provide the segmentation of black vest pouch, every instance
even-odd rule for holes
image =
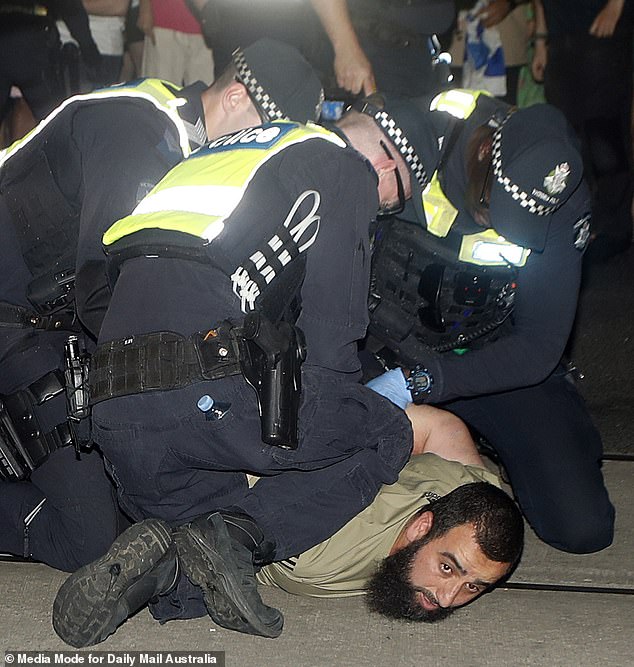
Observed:
[[[0,190],[10,212],[26,265],[34,278],[28,289],[28,298],[39,313],[49,313],[72,301],[77,242],[79,229],[79,209],[69,202],[59,188],[54,178],[45,152],[39,151],[32,156],[29,168],[25,169],[22,162],[14,175],[11,160],[4,165],[2,184]],[[34,181],[38,184],[37,189],[33,188]]]
[[[457,234],[442,239],[433,236],[420,226],[396,220],[383,222],[377,232],[373,258],[370,302],[369,349],[376,352],[383,346],[391,351],[390,359],[403,366],[417,363],[425,351],[444,352],[488,340],[509,317],[513,309],[517,269],[504,266],[479,266],[458,259],[461,237]]]

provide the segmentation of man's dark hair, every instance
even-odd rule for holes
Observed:
[[[450,529],[467,523],[474,524],[476,542],[486,557],[492,561],[514,564],[519,560],[523,548],[524,536],[524,524],[521,514],[514,501],[504,491],[493,485],[485,482],[477,482],[461,486],[420,509],[418,515],[430,510],[435,518],[427,537],[434,539],[446,534]]]

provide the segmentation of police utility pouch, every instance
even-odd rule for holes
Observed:
[[[287,449],[296,449],[298,445],[298,417],[301,394],[301,365],[305,358],[305,346],[303,334],[300,329],[285,322],[274,324],[258,312],[252,312],[245,317],[244,324],[237,338],[240,351],[240,363],[242,374],[257,393],[261,422],[261,436],[264,443]]]

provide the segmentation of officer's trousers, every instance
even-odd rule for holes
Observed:
[[[613,541],[614,510],[605,487],[601,470],[602,445],[600,436],[588,413],[583,400],[561,368],[540,385],[498,394],[454,401],[443,406],[460,417],[483,436],[497,451],[509,477],[515,495],[529,523],[542,540],[558,549],[575,553],[589,553],[605,548]]]
[[[78,461],[73,447],[66,447],[52,453],[49,459],[33,472],[30,480],[21,482],[0,482],[0,551],[37,560],[61,570],[71,572],[101,556],[109,547],[118,534],[130,524],[117,509],[114,487],[105,476],[103,462],[98,452],[83,453]]]
[[[382,484],[393,483],[411,454],[412,432],[406,414],[367,388],[323,370],[305,365],[302,370],[299,447],[293,451],[262,444],[255,391],[239,376],[194,384],[183,389],[134,395],[105,401],[94,408],[94,434],[119,489],[121,504],[136,520],[155,515],[176,524],[228,507],[248,513],[262,529],[266,539],[275,543],[275,561],[300,553],[326,539],[371,503]],[[204,606],[183,577],[178,589],[163,609],[152,609],[158,619],[204,615]],[[222,419],[210,420],[197,407],[198,398],[206,394],[230,407]],[[246,471],[261,477],[251,489],[247,484]]]
[[[17,482],[0,482],[0,551],[20,556],[26,556],[63,570],[72,571],[93,560],[107,550],[115,538],[129,523],[117,508],[113,485],[106,475],[102,460],[98,453],[84,454],[79,462],[71,446],[53,452],[49,459],[33,472],[29,481]],[[63,346],[67,333],[0,326],[0,394],[9,394],[27,387],[50,371],[63,369]],[[32,308],[26,297],[27,286],[32,277],[25,264],[9,215],[0,198],[0,300],[20,306]],[[43,433],[66,421],[66,399],[62,393],[34,408]]]

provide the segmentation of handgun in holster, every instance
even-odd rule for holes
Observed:
[[[85,349],[80,344],[78,336],[72,335],[66,340],[64,348],[65,368],[64,373],[67,404],[67,417],[75,448],[78,454],[82,447],[87,447],[91,441],[89,389],[88,380],[89,357]]]
[[[305,347],[304,336],[300,329],[285,322],[274,324],[260,313],[254,311],[245,317],[244,324],[237,338],[240,351],[240,363],[242,374],[257,393],[261,423],[261,434],[263,442],[286,449],[296,449],[298,445],[298,417],[301,394],[301,365],[305,358]]]

